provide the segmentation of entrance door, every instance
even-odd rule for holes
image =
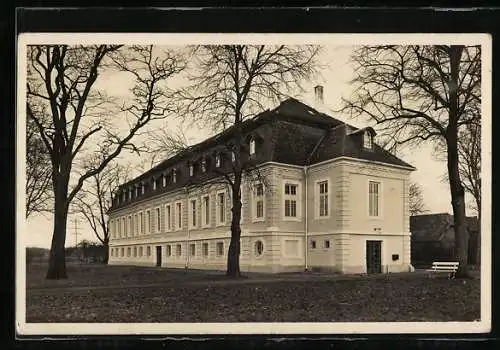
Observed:
[[[156,246],[156,265],[157,267],[161,267],[162,261],[162,251],[161,246]]]
[[[366,240],[366,259],[367,273],[370,274],[377,273],[381,273],[381,245],[382,241],[378,241]]]

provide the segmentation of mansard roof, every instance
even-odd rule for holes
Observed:
[[[341,157],[347,157],[379,162],[403,167],[413,170],[412,166],[398,158],[374,143],[371,150],[364,149],[362,142],[362,135],[364,131],[369,131],[373,136],[376,132],[371,128],[358,129],[354,127],[317,110],[293,98],[289,98],[273,109],[264,111],[252,118],[246,120],[239,125],[245,137],[255,136],[260,144],[258,155],[254,160],[256,165],[270,161],[302,166],[310,165],[320,162]],[[218,134],[190,147],[163,161],[156,166],[132,180],[120,186],[120,190],[132,187],[141,182],[148,183],[153,177],[157,178],[171,173],[173,168],[178,171],[177,182],[165,187],[161,186],[153,193],[145,193],[141,198],[166,191],[206,181],[219,175],[212,171],[201,173],[194,177],[190,177],[186,168],[193,161],[199,161],[202,157],[213,158],[218,152],[228,160],[228,150],[226,146],[231,143],[235,130],[233,126]],[[221,170],[230,171],[230,162],[225,161]]]

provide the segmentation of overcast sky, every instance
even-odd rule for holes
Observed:
[[[304,85],[306,92],[294,95],[298,99],[314,107],[314,100],[313,87],[318,84],[324,86],[324,98],[325,104],[317,109],[359,127],[368,126],[359,120],[348,120],[344,117],[333,112],[340,109],[341,97],[349,97],[352,91],[349,81],[353,78],[353,71],[349,61],[349,56],[352,51],[352,47],[341,46],[325,47],[321,58],[326,67],[322,72],[322,78]],[[418,152],[406,149],[398,156],[418,169],[411,174],[411,179],[419,184],[422,188],[426,209],[431,213],[452,212],[450,201],[450,196],[447,183],[442,181],[443,174],[445,174],[445,164],[434,160],[432,156],[432,146],[419,147]],[[52,234],[52,220],[50,216],[44,215],[34,215],[28,219],[26,237],[27,245],[50,248]],[[123,80],[124,76],[109,76],[99,84],[111,94],[123,94],[128,82]],[[184,129],[190,143],[196,143],[211,135],[206,132],[192,127]],[[84,220],[80,218],[78,224],[78,241],[85,239],[97,241]],[[68,228],[66,246],[73,246],[75,242],[75,227],[74,218],[70,216],[68,220]],[[180,127],[178,120],[170,119],[167,124],[174,128]]]

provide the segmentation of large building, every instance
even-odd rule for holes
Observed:
[[[375,131],[371,128],[358,129],[318,111],[294,99],[288,99],[272,110],[267,110],[244,122],[242,128],[248,146],[245,159],[251,160],[259,176],[246,177],[241,189],[242,205],[240,271],[277,272],[321,269],[346,273],[402,272],[411,270],[408,195],[410,173],[414,168],[378,146],[374,141]],[[231,128],[178,154],[132,180],[120,186],[109,213],[111,232],[109,264],[156,266],[172,268],[225,269],[230,238],[231,206],[230,193],[222,175],[229,173],[234,160],[227,145],[235,138]]]

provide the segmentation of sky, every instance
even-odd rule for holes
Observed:
[[[353,91],[349,82],[353,77],[353,70],[349,60],[353,47],[347,46],[326,46],[322,52],[321,59],[325,67],[321,72],[321,76],[313,81],[303,84],[305,91],[292,96],[334,117],[358,127],[367,126],[371,123],[365,124],[359,120],[350,120],[336,112],[341,106],[341,97],[348,98]],[[423,145],[416,150],[404,149],[398,156],[418,169],[411,174],[411,180],[419,184],[422,190],[425,204],[428,213],[452,212],[450,201],[450,196],[447,182],[443,182],[442,178],[446,171],[445,163],[437,161],[432,157],[432,145]],[[27,220],[26,225],[25,241],[28,246],[33,246],[49,248],[51,243],[53,224],[50,214],[34,215]],[[98,241],[82,217],[78,218],[70,216],[68,220],[66,246],[74,246],[76,241],[85,240]],[[124,74],[103,75],[99,86],[110,94],[116,96],[126,95],[128,87],[131,86],[129,77]],[[181,125],[177,119],[168,119],[168,126],[174,129],[182,128],[190,143],[200,142],[211,134],[192,126],[188,127]],[[315,105],[313,89],[317,85],[324,85],[324,104],[320,106]],[[151,127],[163,127],[165,126],[156,124]],[[137,158],[131,160],[137,162]]]

